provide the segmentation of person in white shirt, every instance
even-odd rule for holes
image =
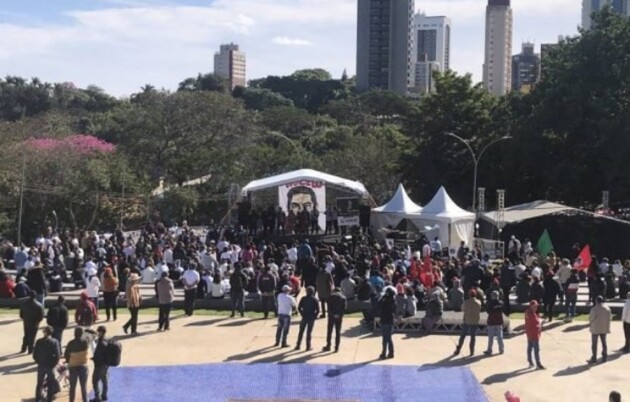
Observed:
[[[101,283],[97,275],[97,270],[93,268],[88,270],[87,269],[87,274],[86,291],[87,295],[93,302],[95,306],[97,311],[99,307],[99,294]]]
[[[156,270],[151,266],[147,266],[142,272],[142,283],[145,284],[154,284],[156,279]]]
[[[281,345],[282,348],[288,347],[287,339],[291,323],[291,316],[293,311],[297,309],[297,304],[295,298],[289,294],[291,290],[290,285],[284,285],[282,288],[282,292],[277,297],[278,319],[278,324],[276,334],[276,341],[275,345],[276,347]]]
[[[538,265],[536,262],[535,265],[533,269],[532,270],[532,277],[536,277],[539,279],[541,279],[542,275],[542,270]]]
[[[621,318],[623,325],[625,340],[625,346],[620,350],[624,353],[630,353],[630,294],[629,292],[623,308]]]
[[[200,276],[196,269],[196,264],[191,263],[188,268],[184,273],[182,277],[182,282],[184,286],[184,293],[185,297],[184,304],[184,310],[186,315],[192,316],[194,311],[195,301],[197,293],[197,286],[200,281]]]
[[[221,274],[219,273],[215,273],[213,277],[212,282],[209,286],[211,297],[213,299],[223,299],[225,295],[224,291],[224,287],[221,280]]]
[[[294,265],[296,264],[297,260],[298,253],[297,248],[295,245],[292,245],[294,246],[287,250],[287,256],[291,264]]]
[[[173,257],[173,252],[172,248],[168,245],[166,245],[163,253],[163,257],[164,263],[168,265],[170,264],[171,266],[174,262]]]
[[[435,237],[434,241],[431,241],[430,244],[431,249],[433,254],[438,256],[442,254],[442,245],[440,240],[439,237]]]
[[[425,243],[422,247],[422,257],[425,258],[429,256],[431,256],[431,247],[429,243]]]

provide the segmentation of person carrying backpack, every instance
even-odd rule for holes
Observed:
[[[120,362],[122,350],[120,343],[112,339],[105,339],[106,329],[105,325],[97,327],[97,334],[96,345],[92,359],[94,363],[94,369],[92,377],[92,384],[94,392],[94,398],[90,402],[98,402],[107,401],[108,389],[108,373],[109,367],[119,366]],[[102,383],[102,393],[100,386]]]
[[[81,293],[81,299],[79,304],[76,309],[75,314],[75,321],[78,326],[89,327],[95,323],[98,319],[98,314],[95,306],[88,296],[88,295],[85,291]]]
[[[65,304],[65,298],[60,295],[57,300],[57,304],[49,308],[46,318],[47,324],[53,328],[52,337],[57,340],[61,345],[62,339],[63,332],[66,328],[68,324],[68,310]]]

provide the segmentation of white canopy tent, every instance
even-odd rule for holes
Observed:
[[[303,169],[290,172],[253,181],[242,188],[242,195],[245,196],[252,192],[280,186],[300,181],[320,181],[325,182],[328,186],[337,187],[351,191],[363,197],[368,197],[369,193],[363,184],[359,182],[346,179],[325,173],[310,169]]]
[[[506,208],[505,209],[503,215],[503,223],[507,225],[508,224],[516,223],[530,219],[532,219],[551,214],[563,214],[590,213],[588,212],[564,205],[543,200],[539,200]],[[497,211],[491,211],[481,215],[481,218],[495,226],[498,226],[497,217]]]
[[[475,214],[467,211],[459,207],[449,196],[444,187],[440,188],[431,201],[418,213],[411,218],[416,225],[420,227],[439,225],[439,237],[443,247],[453,248],[459,246],[461,241],[465,241],[467,245],[471,246],[474,232]]]
[[[408,195],[403,185],[399,184],[397,191],[389,202],[379,207],[372,209],[370,220],[371,225],[374,229],[391,227],[394,228],[403,220],[412,218],[417,214],[421,212],[422,207],[413,202]]]

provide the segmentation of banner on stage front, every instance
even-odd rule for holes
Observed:
[[[318,216],[318,223],[320,231],[325,231],[326,217],[324,213],[326,209],[326,189],[325,182],[313,180],[300,180],[295,182],[289,183],[278,187],[278,195],[279,205],[289,217],[289,212],[292,211],[296,218],[292,224],[293,226],[292,231],[298,231],[297,224],[300,220],[299,217],[301,212],[305,210],[309,212],[310,217],[316,209]],[[311,224],[309,221],[309,229]],[[290,223],[288,218],[287,223]]]

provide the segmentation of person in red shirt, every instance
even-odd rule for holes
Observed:
[[[10,276],[3,271],[0,271],[0,298],[13,298],[15,297],[14,293],[15,283]]]
[[[534,354],[537,369],[542,370],[546,368],[541,364],[540,355],[540,347],[539,343],[542,331],[542,321],[538,313],[538,302],[535,300],[531,300],[525,315],[525,328],[528,342],[527,351],[527,355],[530,369],[534,367],[534,364],[532,358],[532,351]]]
[[[296,276],[294,271],[293,269],[289,269],[289,279],[291,287],[291,295],[295,297],[297,297],[299,294],[301,290],[300,278]]]

